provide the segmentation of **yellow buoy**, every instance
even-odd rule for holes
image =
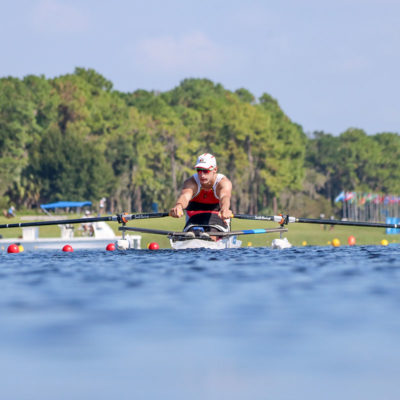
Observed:
[[[380,243],[381,245],[386,246],[389,244],[387,239],[382,239]]]
[[[20,244],[18,245],[19,251],[19,252],[23,252],[24,251],[24,247]]]
[[[341,246],[340,245],[340,240],[336,238],[335,237],[332,241],[332,246],[337,247]]]
[[[252,245],[252,242],[248,242],[247,245],[249,247],[253,246]]]
[[[302,241],[302,246],[307,246],[307,242],[306,241]]]

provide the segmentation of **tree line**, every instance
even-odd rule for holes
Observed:
[[[150,210],[155,201],[164,211],[172,206],[183,181],[192,174],[195,160],[200,153],[209,152],[216,156],[220,171],[229,177],[233,184],[232,210],[236,212],[256,213],[282,210],[307,216],[322,212],[334,212],[334,199],[342,189],[388,193],[400,193],[400,135],[388,132],[368,136],[363,130],[350,128],[337,137],[320,131],[307,136],[301,126],[290,120],[276,100],[266,93],[258,99],[243,87],[233,92],[207,79],[185,79],[171,91],[161,92],[138,90],[129,94],[115,90],[111,82],[92,69],[76,68],[73,73],[51,79],[30,75],[23,78],[7,77],[0,79],[0,206],[5,207],[12,202],[18,208],[32,209],[44,203],[62,200],[97,200],[106,196],[109,212]]]

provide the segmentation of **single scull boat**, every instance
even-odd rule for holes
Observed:
[[[288,229],[283,227],[266,229],[257,229],[239,230],[227,232],[205,232],[204,230],[205,226],[200,226],[193,231],[184,231],[182,232],[144,228],[123,226],[118,228],[123,232],[123,238],[117,241],[117,248],[121,250],[126,250],[132,248],[131,238],[125,233],[130,231],[162,235],[168,237],[172,248],[177,250],[184,249],[206,248],[218,250],[222,249],[237,248],[241,247],[242,242],[236,238],[240,235],[276,233],[281,234],[288,231]]]
[[[181,232],[133,227],[126,226],[127,221],[167,217],[169,213],[144,213],[142,214],[120,214],[113,216],[45,221],[22,223],[13,223],[0,225],[0,229],[11,228],[19,228],[48,225],[57,225],[107,221],[114,221],[123,225],[119,228],[123,233],[123,242],[117,241],[118,248],[125,249],[135,248],[127,231],[131,231],[163,235],[170,239],[171,247],[175,249],[194,248],[211,248],[215,249],[240,247],[241,243],[236,237],[240,235],[257,234],[280,233],[280,238],[272,240],[272,247],[280,249],[292,247],[286,238],[282,238],[282,234],[289,230],[284,226],[290,223],[303,223],[352,226],[383,228],[388,228],[400,231],[400,224],[393,224],[369,222],[300,218],[285,215],[271,216],[236,214],[231,218],[276,222],[280,226],[276,228],[268,228],[239,230],[228,232],[205,232],[201,229],[194,232]]]

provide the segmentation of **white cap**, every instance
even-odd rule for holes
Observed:
[[[90,214],[90,211],[89,210],[85,210],[85,214],[88,215]]]
[[[216,158],[212,155],[208,153],[204,153],[199,156],[196,163],[195,168],[202,168],[206,169],[211,170],[217,167],[217,165]]]

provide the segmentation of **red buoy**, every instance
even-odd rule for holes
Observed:
[[[354,246],[356,243],[356,238],[352,235],[348,237],[348,243],[350,246]]]
[[[148,245],[148,249],[151,250],[158,250],[159,248],[159,244],[156,242],[152,242]]]
[[[19,246],[16,244],[12,244],[8,246],[7,252],[10,253],[19,253],[20,249],[19,251]]]
[[[63,252],[73,252],[73,250],[72,246],[68,245],[65,245],[62,249]]]
[[[114,243],[110,243],[106,246],[106,250],[109,251],[114,251],[116,248]]]

